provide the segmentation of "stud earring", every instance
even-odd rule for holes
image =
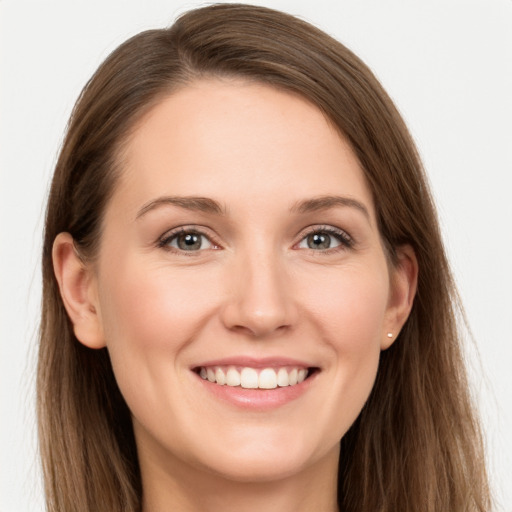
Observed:
[[[390,338],[394,337],[393,336],[393,335],[390,331],[388,334],[387,332],[387,337]]]

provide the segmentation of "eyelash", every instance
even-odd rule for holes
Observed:
[[[330,226],[313,226],[308,228],[302,233],[299,242],[293,245],[295,247],[301,243],[309,236],[317,234],[326,234],[336,239],[341,244],[337,247],[329,248],[322,250],[317,250],[309,248],[310,251],[316,253],[331,253],[354,248],[354,240],[346,231]],[[180,235],[191,234],[206,238],[212,245],[214,250],[221,247],[210,234],[206,234],[201,227],[189,226],[185,226],[165,233],[157,242],[158,247],[170,252],[174,252],[188,256],[193,256],[202,250],[190,251],[177,249],[168,245]]]
[[[316,225],[308,228],[301,235],[300,241],[295,246],[299,244],[307,238],[308,236],[318,234],[326,234],[336,239],[341,244],[337,247],[329,248],[321,250],[308,249],[313,252],[323,254],[336,252],[354,248],[354,240],[346,231],[328,225],[320,226]]]
[[[181,235],[189,235],[187,234],[195,235],[206,238],[210,242],[214,249],[220,248],[220,244],[216,243],[213,236],[205,233],[202,228],[193,226],[187,226],[185,227],[181,227],[165,233],[162,237],[158,239],[157,244],[158,247],[170,252],[174,252],[188,256],[192,256],[200,251],[192,251],[181,250],[170,246],[169,244],[175,239]]]

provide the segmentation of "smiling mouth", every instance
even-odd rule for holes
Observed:
[[[293,366],[274,368],[270,367],[266,368],[261,368],[226,366],[218,366],[204,367],[199,367],[194,370],[202,379],[221,386],[238,387],[246,389],[263,389],[267,390],[298,385],[315,373],[319,369]]]

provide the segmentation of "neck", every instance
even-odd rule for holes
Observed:
[[[141,461],[141,469],[144,493],[143,504],[143,512],[167,512],[171,510],[178,512],[259,512],[304,512],[314,510],[329,512],[337,512],[337,470],[339,454],[338,450],[334,450],[321,460],[295,474],[276,480],[261,482],[242,482],[230,479],[220,475],[192,467],[183,462],[161,465],[156,461]]]

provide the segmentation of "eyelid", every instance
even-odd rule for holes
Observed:
[[[315,233],[326,233],[336,238],[340,242],[340,246],[323,250],[324,251],[309,249],[315,252],[330,252],[338,250],[344,250],[353,248],[355,242],[353,238],[346,230],[330,225],[312,225],[305,228],[299,233],[298,238],[299,238],[298,242],[294,244],[294,249],[308,236]]]
[[[180,254],[193,255],[208,250],[217,250],[223,248],[216,236],[210,229],[199,225],[182,225],[168,230],[159,237],[156,242],[157,246],[165,250],[179,252]],[[324,253],[350,249],[354,246],[355,242],[352,236],[346,230],[330,225],[315,224],[315,225],[308,226],[301,231],[298,236],[298,241],[294,244],[293,248],[298,249],[298,245],[308,236],[315,233],[326,233],[334,237],[340,242],[340,246],[319,251],[311,249],[311,251]],[[168,245],[171,240],[179,235],[186,233],[194,233],[203,236],[209,240],[213,247],[196,251],[184,251],[171,247]]]
[[[222,248],[221,244],[217,242],[217,238],[211,231],[211,230],[203,226],[195,225],[182,225],[168,230],[160,236],[158,238],[156,242],[157,247],[173,252],[172,251],[189,256],[208,250],[216,250]],[[168,245],[171,240],[181,234],[185,234],[192,233],[203,236],[209,240],[213,247],[196,251],[183,251]]]

